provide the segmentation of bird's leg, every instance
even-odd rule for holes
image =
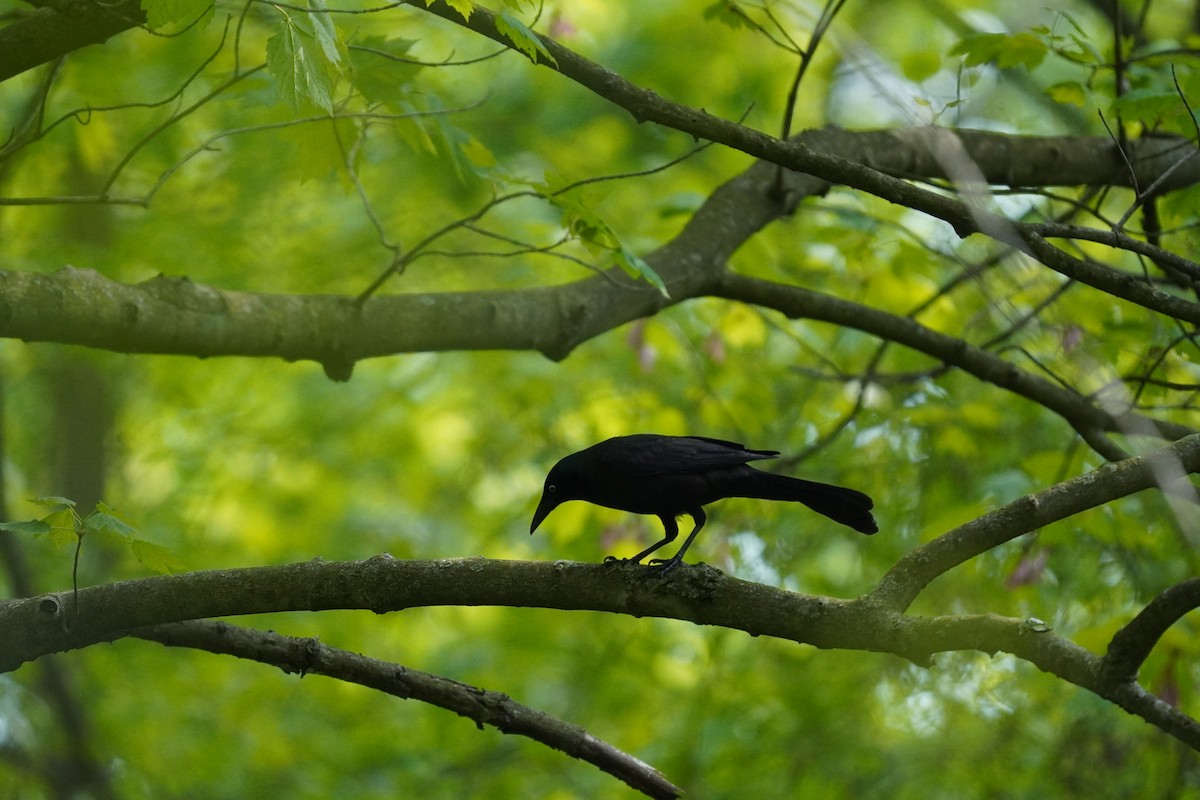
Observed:
[[[677,553],[669,559],[652,559],[650,563],[658,569],[661,576],[682,562],[682,558],[696,536],[706,522],[706,516],[702,508],[698,507],[687,512],[694,520],[694,527]],[[660,543],[654,547],[667,543],[665,541]]]
[[[608,556],[604,559],[605,563],[621,562],[626,563],[639,563],[648,555],[676,539],[678,535],[678,526],[673,516],[669,515],[660,515],[664,528],[664,538],[652,545],[635,556],[628,559],[620,559],[613,556]]]

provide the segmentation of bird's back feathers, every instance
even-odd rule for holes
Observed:
[[[635,434],[606,440],[582,452],[591,453],[606,468],[633,475],[690,474],[739,465],[752,461],[774,458],[779,455],[778,451],[751,450],[738,443],[705,437],[669,436],[650,434]]]

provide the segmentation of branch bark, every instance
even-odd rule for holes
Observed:
[[[40,656],[126,637],[147,626],[214,617],[301,610],[366,609],[379,613],[435,605],[481,605],[586,610],[674,619],[724,627],[820,647],[890,653],[926,666],[934,653],[950,651],[1008,652],[1117,704],[1162,729],[1194,749],[1200,750],[1200,723],[1150,695],[1134,683],[1108,675],[1100,657],[1049,631],[1043,623],[994,615],[960,615],[925,618],[904,615],[870,596],[855,600],[803,595],[736,579],[704,565],[685,566],[661,578],[640,565],[495,561],[481,558],[402,562],[385,555],[358,562],[307,562],[282,566],[199,572],[123,582],[80,590],[78,618],[69,592],[0,604],[0,671],[10,671]]]
[[[649,765],[572,724],[522,704],[505,695],[418,670],[325,645],[315,638],[296,638],[272,632],[243,628],[222,622],[192,621],[141,628],[130,635],[169,646],[194,648],[274,665],[287,673],[318,674],[375,689],[403,699],[414,699],[445,709],[474,721],[480,729],[489,724],[504,733],[525,736],[593,765],[651,798],[678,798],[683,791]]]
[[[357,359],[400,353],[458,350],[536,350],[557,361],[587,339],[686,299],[710,295],[778,310],[793,319],[812,319],[861,330],[908,347],[1046,407],[1081,431],[1148,431],[1174,441],[1195,432],[1190,427],[1134,414],[1109,412],[1088,399],[957,338],[934,331],[913,320],[822,293],[720,271],[720,253],[695,248],[682,235],[649,259],[673,292],[670,301],[646,285],[612,272],[563,286],[504,291],[375,296],[361,309],[347,296],[258,294],[226,291],[179,278],[159,277],[135,286],[114,282],[92,271],[67,268],[50,275],[0,271],[0,336],[83,345],[128,353],[265,356],[320,361],[332,377],[345,379]]]

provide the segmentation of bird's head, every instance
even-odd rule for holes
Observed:
[[[542,495],[532,520],[530,530],[531,535],[540,524],[557,506],[566,501],[581,498],[582,484],[578,466],[574,460],[574,454],[562,459],[551,469],[545,481]]]

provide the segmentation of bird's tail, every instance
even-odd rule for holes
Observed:
[[[874,504],[869,496],[856,490],[752,469],[738,488],[738,496],[760,499],[794,501],[802,503],[812,510],[865,534],[875,534],[878,530],[878,526],[870,511]]]

